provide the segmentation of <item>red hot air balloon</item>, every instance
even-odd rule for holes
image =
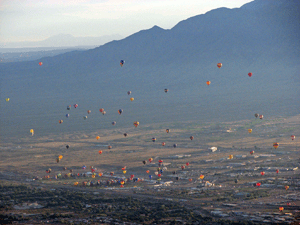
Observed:
[[[222,63],[218,63],[217,66],[219,68],[221,68],[222,67]]]
[[[189,166],[189,162],[188,163],[187,161],[186,166]]]
[[[248,76],[251,77],[252,75],[251,71],[249,74],[248,72]]]
[[[39,65],[42,66],[43,64],[43,62],[39,62]]]
[[[263,171],[262,170],[261,175],[265,175],[265,172]]]
[[[291,135],[291,139],[294,140],[295,139],[295,135]]]
[[[211,81],[207,81],[206,84],[209,86],[211,83]]]
[[[256,183],[256,186],[259,187],[261,186],[261,183]]]

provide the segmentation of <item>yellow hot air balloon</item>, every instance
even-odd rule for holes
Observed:
[[[130,98],[130,101],[134,101],[134,98]]]
[[[10,98],[6,98],[6,102],[9,102]]]
[[[275,142],[274,144],[273,142],[273,146],[276,150],[279,146],[279,143]]]
[[[74,182],[74,186],[77,186],[79,183],[80,182]]]
[[[34,134],[34,130],[32,129],[30,129],[30,133],[31,133],[33,137]]]
[[[288,190],[289,188],[289,186],[285,186],[285,189]]]
[[[229,155],[229,159],[232,159],[233,157],[233,155]]]
[[[127,171],[125,170],[123,170],[123,174],[126,174]]]
[[[93,173],[92,178],[95,178],[95,174],[94,175]]]
[[[60,155],[57,157],[61,160],[63,157],[64,156]]]
[[[101,173],[99,173],[98,176],[100,177],[104,174]]]
[[[248,129],[248,132],[251,133],[252,133],[252,129]]]
[[[199,179],[200,178],[202,181],[204,179],[204,175],[200,175]]]

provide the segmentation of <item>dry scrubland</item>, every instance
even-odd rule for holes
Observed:
[[[229,218],[233,220],[246,220],[255,222],[284,222],[299,221],[300,195],[299,157],[300,141],[300,115],[289,118],[281,118],[255,119],[225,123],[213,123],[181,122],[183,123],[141,125],[137,128],[120,129],[116,126],[109,130],[101,130],[90,133],[84,133],[60,134],[39,138],[29,135],[20,140],[8,140],[1,145],[0,158],[1,180],[48,188],[58,188],[62,187],[80,191],[98,191],[140,198],[147,197],[179,202],[201,214]],[[108,186],[113,189],[109,191],[105,185],[90,187],[82,186],[82,181],[104,181],[117,178],[128,178],[132,175],[142,180],[138,182],[128,181],[122,189],[119,185]],[[96,173],[103,173],[102,177],[64,177],[72,168],[73,174],[90,172],[90,166],[97,168]],[[155,182],[159,176],[154,174],[157,169],[160,158],[168,169],[163,171],[160,182]],[[218,147],[217,152],[211,152],[208,148],[214,146]],[[188,162],[191,163],[183,171],[180,167]],[[63,155],[62,160],[57,164],[56,159],[59,155]],[[54,179],[55,174],[63,174],[63,178]],[[274,142],[278,142],[279,146],[276,150],[272,146]],[[261,182],[261,187],[254,187],[253,183]],[[293,134],[297,137],[293,142],[290,137]],[[284,207],[284,212],[278,212],[280,206]],[[123,174],[122,168],[126,166],[127,173]],[[50,174],[45,173],[48,168],[52,170]],[[200,174],[205,176],[203,180],[199,179]],[[79,182],[78,187],[73,185],[75,181]],[[149,173],[153,176],[152,181],[149,180]],[[32,178],[43,178],[33,182]],[[247,133],[249,128],[253,130],[251,134]],[[194,141],[189,139],[190,135],[194,136]],[[148,158],[153,158],[153,162],[149,163]],[[170,128],[170,133],[166,133],[166,128]],[[156,142],[152,142],[152,137],[156,137]],[[122,136],[124,132],[128,133],[127,137]],[[147,161],[146,165],[142,164],[143,159]],[[255,150],[253,156],[248,152]],[[266,218],[261,217],[265,214],[270,216]],[[65,145],[70,145],[70,149],[66,149]],[[233,159],[228,159],[229,155],[233,155]],[[87,169],[82,169],[82,165],[86,165]],[[259,173],[265,171],[264,177]],[[114,176],[110,176],[110,172],[114,172]],[[113,149],[107,149],[109,144]],[[51,179],[45,179],[49,174]],[[290,186],[287,191],[284,186]],[[100,140],[95,139],[99,134]],[[278,168],[280,173],[275,173]],[[145,170],[150,170],[148,175]],[[166,145],[162,146],[163,141]],[[176,143],[177,147],[172,146]],[[103,153],[99,154],[100,149]],[[173,181],[169,184],[164,183]]]

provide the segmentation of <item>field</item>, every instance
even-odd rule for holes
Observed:
[[[300,115],[288,118],[272,118],[260,120],[255,118],[248,120],[225,123],[204,123],[190,122],[143,125],[126,129],[115,126],[115,129],[101,130],[89,133],[75,132],[71,133],[63,132],[59,134],[39,137],[29,135],[18,140],[8,139],[1,145],[0,160],[0,179],[4,182],[14,182],[31,186],[52,189],[66,188],[75,191],[90,191],[137,198],[149,198],[180,203],[187,207],[204,216],[222,217],[236,221],[268,222],[299,221],[300,192],[299,159],[299,153],[300,143],[298,138],[300,131]],[[279,142],[279,148],[273,149],[273,142]],[[217,147],[217,151],[212,152],[209,147]],[[57,163],[56,159],[59,155],[64,157]],[[279,213],[279,207],[284,207],[284,211]],[[291,134],[296,136],[295,140],[291,140]],[[260,187],[252,185],[260,182]],[[120,181],[125,181],[122,188]],[[252,133],[248,133],[248,129],[252,129]],[[50,174],[45,172],[51,168]],[[165,129],[171,129],[168,134]],[[98,141],[95,136],[101,136]],[[190,141],[190,135],[195,138]],[[154,159],[150,164],[149,158]],[[129,136],[124,136],[125,131]],[[156,141],[151,141],[154,136]],[[164,141],[166,146],[161,146]],[[103,154],[98,154],[101,149]],[[255,151],[251,156],[250,151]],[[231,154],[233,159],[228,159]],[[278,168],[280,173],[275,173]],[[200,174],[205,177],[200,179]],[[159,160],[163,160],[159,166]],[[70,146],[67,150],[66,145]]]

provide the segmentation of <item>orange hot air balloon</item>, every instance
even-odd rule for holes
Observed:
[[[39,65],[42,66],[43,64],[43,62],[39,62]]]
[[[134,100],[133,96],[131,99],[130,97],[130,101],[134,101]]]
[[[193,140],[195,138],[192,136],[190,136],[190,140]]]
[[[251,133],[252,133],[252,129],[248,129],[248,132]]]
[[[123,185],[125,182],[123,181],[119,182]]]
[[[233,157],[233,155],[229,155],[229,159],[232,159]]]
[[[58,158],[61,159],[64,157],[61,155],[59,155]]]
[[[126,166],[122,168],[122,170],[126,170]]]
[[[135,127],[138,127],[139,126],[139,122],[137,121],[136,121],[133,123]]]
[[[199,179],[200,178],[202,181],[204,179],[204,175],[200,175]]]
[[[96,136],[96,139],[99,140],[100,138],[100,136]]]
[[[189,182],[192,182],[192,178],[189,178]]]
[[[146,173],[149,173],[151,171],[147,170]]]
[[[266,174],[265,173],[263,170],[261,173],[262,176]]]
[[[222,63],[218,63],[217,66],[219,68],[221,68],[222,67]]]
[[[279,143],[278,142],[274,142],[276,143],[273,143],[273,146],[276,150],[279,146]]]
[[[294,140],[295,139],[295,135],[291,135],[291,139]]]
[[[249,74],[248,72],[248,76],[251,77],[252,75],[251,71]]]
[[[279,211],[282,212],[284,209],[284,207],[279,207]]]
[[[164,142],[162,142],[162,146],[165,146],[167,144]]]
[[[104,174],[101,173],[99,173],[98,176],[100,177]]]
[[[126,174],[127,171],[125,170],[123,170],[123,174]]]
[[[285,189],[288,190],[289,188],[289,186],[285,186]]]
[[[102,150],[98,150],[100,151],[97,153],[102,154]]]
[[[211,84],[211,81],[207,81],[206,84],[209,85]]]
[[[166,129],[166,132],[169,133],[170,131],[170,129]]]

